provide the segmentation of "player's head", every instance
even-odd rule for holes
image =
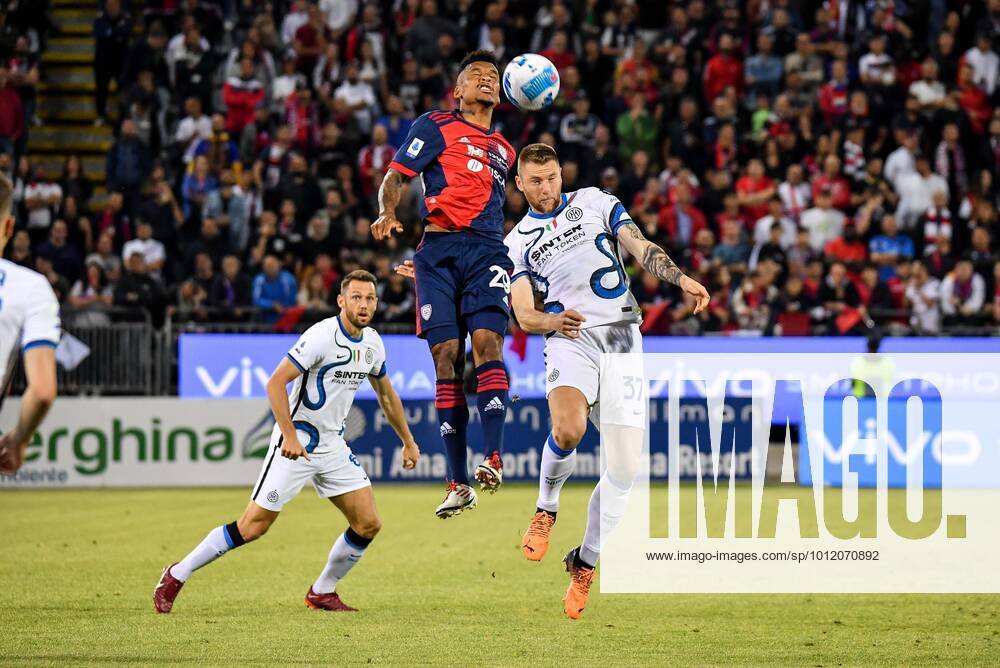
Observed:
[[[492,52],[485,50],[477,50],[471,52],[464,57],[460,64],[460,69],[453,92],[453,97],[461,102],[461,106],[468,106],[479,105],[491,108],[495,107],[499,102],[500,78],[496,57]]]
[[[346,317],[354,327],[363,328],[370,323],[375,313],[377,304],[377,280],[374,275],[365,270],[359,269],[346,274],[341,283],[341,291],[337,301],[342,316]]]
[[[561,202],[562,184],[561,167],[555,150],[547,144],[535,143],[523,148],[518,159],[518,172],[515,178],[516,185],[526,198],[530,207],[538,213],[548,213],[556,209]]]
[[[1,257],[8,241],[13,235],[14,222],[12,205],[13,195],[13,189],[12,184],[8,177],[0,172],[0,255]]]

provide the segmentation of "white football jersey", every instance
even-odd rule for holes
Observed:
[[[59,343],[61,328],[60,323],[59,304],[49,282],[43,275],[0,258],[0,405],[12,380],[14,364],[19,353],[36,346],[55,346]]]
[[[574,309],[585,317],[584,328],[616,323],[641,321],[640,308],[629,290],[629,281],[619,254],[617,235],[623,225],[633,222],[624,207],[616,197],[597,188],[590,187],[562,194],[562,204],[550,214],[540,214],[530,211],[506,237],[505,242],[514,265],[511,282],[528,275],[542,297],[545,311],[552,312]]]
[[[328,453],[344,446],[343,438],[344,424],[358,388],[370,376],[381,378],[386,372],[384,345],[378,333],[372,327],[365,327],[358,339],[351,337],[340,322],[339,316],[325,319],[306,330],[286,356],[303,373],[294,382],[289,398],[290,412],[302,446],[309,452]],[[271,441],[278,444],[280,431],[276,423]]]

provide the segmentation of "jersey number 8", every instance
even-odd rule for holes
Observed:
[[[624,294],[627,290],[626,278],[623,269],[613,246],[610,235],[606,233],[600,233],[594,241],[599,252],[611,260],[611,265],[594,271],[590,279],[590,284],[594,293],[599,297],[606,299],[614,299]],[[616,284],[609,288],[602,284],[603,277],[614,272],[617,276]],[[603,243],[607,241],[607,249]]]

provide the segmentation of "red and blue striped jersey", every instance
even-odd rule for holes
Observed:
[[[498,240],[503,240],[504,207],[506,178],[515,156],[514,148],[498,132],[480,127],[465,120],[459,111],[430,111],[415,120],[403,145],[397,152],[389,167],[409,177],[421,175],[425,195],[420,205],[420,215],[425,221],[450,230],[470,230]]]

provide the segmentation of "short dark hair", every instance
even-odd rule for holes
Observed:
[[[351,272],[344,276],[341,282],[341,293],[346,292],[348,285],[352,282],[357,281],[368,282],[377,288],[377,279],[373,274],[363,269],[358,269]]]
[[[519,167],[522,163],[545,164],[551,161],[558,161],[558,156],[554,148],[547,144],[541,143],[535,143],[524,147],[519,155],[518,162]]]
[[[464,71],[470,65],[477,62],[484,62],[490,64],[499,71],[499,65],[495,54],[491,51],[483,49],[479,49],[469,53],[461,60],[459,67],[459,71]]]

